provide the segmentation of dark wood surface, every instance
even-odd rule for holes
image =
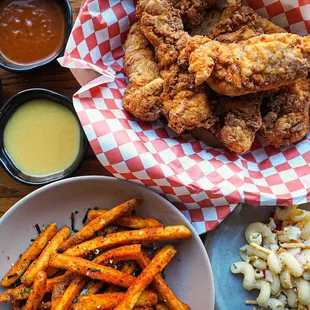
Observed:
[[[55,60],[53,63],[45,67],[26,73],[13,73],[0,69],[0,76],[2,83],[2,97],[0,103],[0,107],[12,96],[18,92],[25,89],[37,87],[49,89],[70,97],[79,89],[79,85],[69,70],[61,67]],[[39,187],[25,185],[18,182],[13,179],[0,167],[0,217],[15,203],[29,193]],[[99,162],[89,147],[89,149],[82,166],[76,175],[111,175]],[[70,0],[73,11],[74,21],[78,13],[82,0]]]

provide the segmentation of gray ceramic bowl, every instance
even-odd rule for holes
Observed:
[[[139,195],[143,196],[144,201],[136,210],[138,215],[153,217],[159,220],[165,225],[183,224],[190,228],[193,234],[191,239],[181,240],[174,243],[178,251],[177,255],[166,269],[166,280],[180,299],[190,305],[192,310],[212,310],[214,306],[214,295],[213,278],[209,260],[203,245],[199,237],[185,217],[172,205],[168,201],[151,191],[134,183],[113,178],[97,176],[87,176],[68,179],[52,183],[33,192],[14,205],[3,217],[0,221],[0,277],[2,278],[10,268],[12,263],[16,261],[20,253],[24,252],[29,245],[31,238],[35,238],[37,234],[34,226],[37,222],[41,226],[56,221],[59,227],[65,224],[70,225],[70,213],[78,211],[75,218],[77,228],[81,228],[81,222],[88,208],[100,207],[108,209],[126,200]],[[9,305],[0,304],[2,310],[10,309]]]

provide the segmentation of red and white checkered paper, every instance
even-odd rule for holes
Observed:
[[[74,106],[90,143],[100,162],[115,176],[142,184],[167,198],[171,202],[188,218],[199,233],[203,233],[216,227],[233,209],[240,201],[254,205],[284,205],[302,203],[310,201],[310,135],[297,144],[279,150],[270,146],[265,146],[261,140],[257,138],[250,152],[243,155],[236,155],[221,149],[214,149],[194,139],[188,134],[178,135],[166,126],[165,119],[150,123],[137,121],[122,108],[122,97],[127,84],[123,69],[124,43],[131,24],[136,20],[133,0],[88,0],[82,7],[67,45],[65,56],[58,61],[67,68],[90,69],[99,72],[101,76],[86,85],[73,96]],[[310,0],[248,0],[248,4],[263,15],[290,31],[303,35],[310,33]]]

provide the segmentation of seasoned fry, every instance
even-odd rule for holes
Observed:
[[[68,249],[65,254],[69,256],[83,256],[92,251],[100,249],[104,250],[110,248],[120,245],[124,245],[129,244],[136,242],[147,241],[160,241],[176,239],[182,239],[191,237],[192,235],[191,231],[186,227],[182,225],[175,225],[177,226],[157,227],[153,228],[149,228],[138,230],[128,231],[111,234],[105,237],[98,237]]]
[[[187,310],[191,308],[187,305],[182,303],[169,287],[164,280],[161,275],[162,274],[157,274],[152,283],[152,287],[159,292],[159,293],[166,302],[170,310]],[[143,251],[137,261],[141,268],[144,269],[147,267],[150,262],[150,260],[148,256]]]
[[[11,310],[21,310],[22,309],[21,302],[19,301],[12,301],[12,306]]]
[[[21,285],[13,289],[9,289],[0,295],[0,302],[11,302],[15,300],[23,300],[28,298],[32,290],[31,286],[30,288],[27,288],[25,285]]]
[[[117,231],[119,227],[120,226],[114,225],[109,225],[100,230],[95,234],[98,236],[103,236],[103,237],[109,234],[117,232]]]
[[[64,277],[59,281],[56,283],[53,289],[52,294],[52,305],[51,309],[53,310],[56,309],[56,308],[64,293],[70,284],[75,274],[72,273]]]
[[[39,271],[36,276],[34,280],[33,287],[25,306],[24,306],[23,310],[37,310],[42,302],[44,296],[46,292],[46,284],[47,276],[45,272],[43,271]]]
[[[70,228],[66,226],[59,230],[59,231],[51,240],[50,242],[42,252],[39,257],[28,269],[24,274],[22,278],[22,284],[23,282],[26,286],[30,286],[33,282],[35,278],[37,273],[40,271],[45,271],[48,266],[49,260],[52,255],[56,253],[61,244],[68,238],[71,232]]]
[[[134,308],[141,294],[146,287],[152,282],[156,275],[160,273],[167,265],[170,262],[177,252],[175,248],[171,245],[166,245],[161,249],[131,285],[125,294],[125,296],[119,304],[115,308],[115,310],[130,310]]]
[[[114,221],[114,224],[125,227],[135,229],[139,229],[155,227],[164,227],[161,223],[156,220],[152,218],[144,218],[139,216],[133,215],[129,215],[131,216],[123,216],[119,218]],[[88,218],[90,221],[96,218],[102,214],[104,214],[109,210],[100,209],[98,210],[90,210],[88,213]]]
[[[52,305],[51,302],[47,302],[45,303],[44,303],[39,306],[39,310],[50,310]]]
[[[71,257],[61,254],[57,254],[52,257],[50,261],[50,265],[58,268],[67,269],[82,275],[89,277],[93,279],[104,281],[108,283],[112,283],[124,287],[129,287],[135,279],[133,276],[124,273],[116,269],[100,265],[96,263],[88,261],[82,258],[75,257]]]
[[[59,273],[59,269],[52,267],[48,267],[45,272],[47,273],[47,278],[51,278],[55,276],[57,273],[58,271]]]
[[[116,293],[107,293],[87,296],[83,296],[79,297],[77,302],[72,306],[72,310],[88,310],[107,309],[111,309],[117,306],[124,297],[125,293],[120,292]],[[144,291],[141,295],[137,302],[138,307],[148,307],[156,304],[158,300],[157,294],[153,291]]]
[[[11,285],[17,281],[23,274],[28,267],[37,257],[41,252],[49,241],[54,237],[57,232],[57,227],[56,223],[51,223],[53,224],[48,225],[45,229],[31,245],[23,254],[5,276],[2,280],[2,285],[6,287]]]
[[[156,310],[169,310],[169,309],[165,303],[163,302],[159,302],[161,303],[156,304]]]
[[[110,262],[110,260],[116,261],[118,262],[128,260],[134,260],[138,258],[140,256],[141,252],[141,245],[139,244],[135,244],[133,245],[129,245],[120,247],[107,251],[93,259],[93,262],[98,264]]]
[[[112,249],[102,254],[94,259],[93,262],[100,264],[102,263],[105,264],[109,263],[112,261],[116,263],[123,262],[121,261],[134,260],[136,259],[140,256],[141,252],[141,245],[139,244],[134,244],[136,245],[123,246],[118,248]],[[72,275],[72,271],[68,271],[63,275],[50,279],[47,280],[47,292],[52,291],[55,284],[67,277]],[[1,294],[0,296],[0,302],[1,300]]]
[[[120,270],[125,273],[131,275],[134,273],[137,268],[137,263],[133,261],[129,261],[124,263]],[[121,292],[121,288],[118,286],[111,284],[110,284],[105,291],[105,293]]]
[[[60,250],[63,251],[71,247],[81,243],[86,240],[90,238],[98,231],[121,216],[131,211],[137,207],[140,203],[142,201],[142,197],[136,197],[121,204],[117,206],[96,218],[83,227],[83,228],[65,242],[62,246]]]
[[[55,308],[55,310],[65,310],[70,309],[71,306],[73,302],[76,297],[87,283],[88,279],[80,275],[76,275],[73,279],[69,286],[65,291],[63,295],[58,302],[58,303]]]
[[[84,295],[86,296],[96,294],[105,284],[105,282],[96,280],[90,280],[86,287],[83,290],[80,295],[82,296]]]

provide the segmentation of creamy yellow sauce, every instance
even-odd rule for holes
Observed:
[[[49,100],[41,99],[36,99],[28,102],[20,106],[11,117],[5,127],[4,134],[4,147],[11,159],[18,169],[31,176],[44,176],[63,171],[67,168],[74,162],[78,155],[80,146],[80,128],[77,120],[71,111],[62,105]]]

